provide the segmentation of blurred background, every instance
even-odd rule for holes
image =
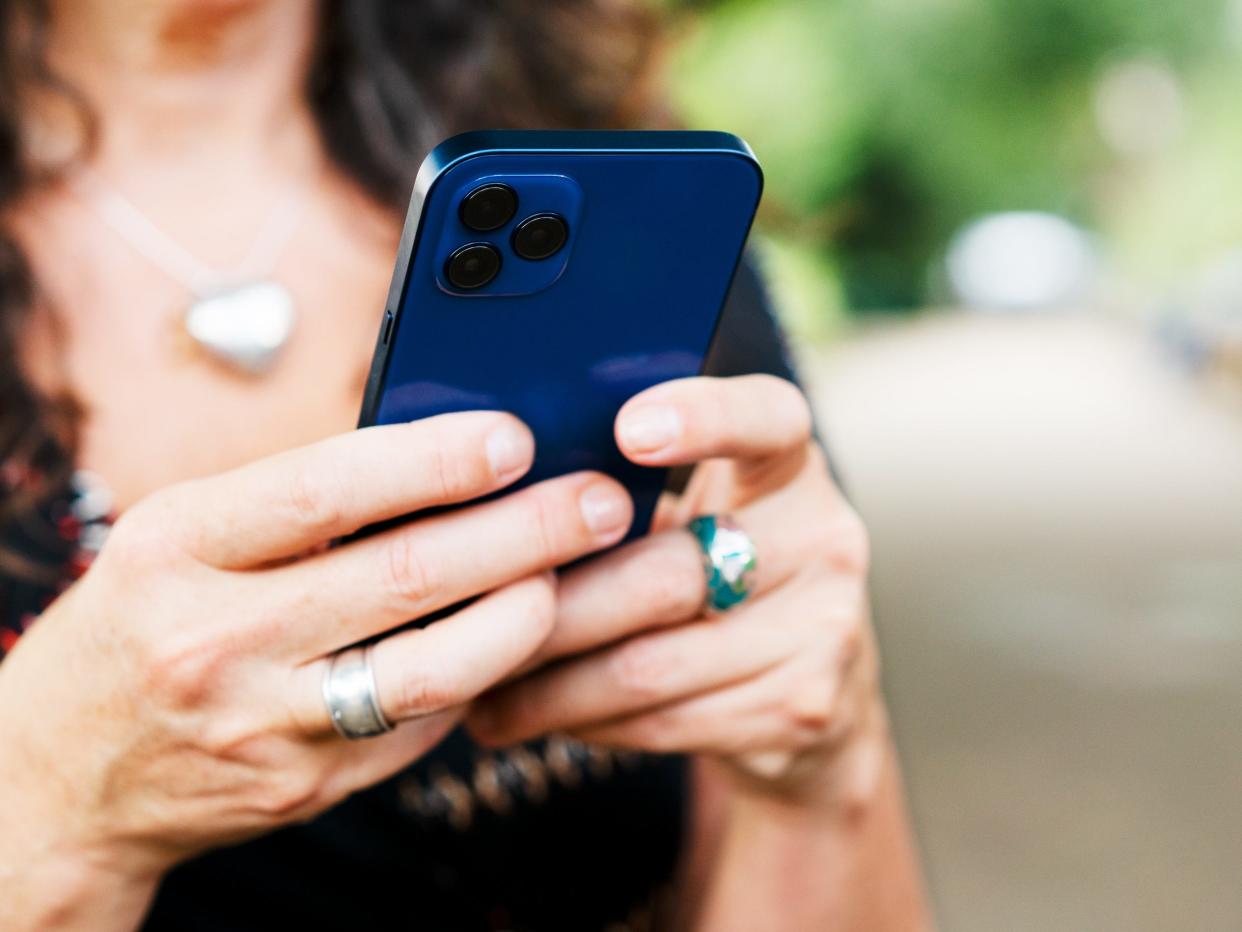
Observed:
[[[676,25],[670,64],[676,108],[689,124],[735,130],[749,139],[766,167],[768,187],[756,240],[844,481],[873,533],[877,625],[885,652],[887,686],[934,898],[945,930],[1240,930],[1242,925],[1242,384],[1242,0],[744,0],[668,3]]]

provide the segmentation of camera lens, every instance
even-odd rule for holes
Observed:
[[[517,196],[513,189],[503,184],[486,184],[471,191],[463,200],[460,206],[459,215],[463,224],[470,229],[479,232],[489,232],[499,229],[509,222],[517,211]]]
[[[447,279],[453,287],[463,290],[473,290],[483,287],[493,280],[501,269],[501,256],[498,250],[484,242],[464,245],[452,253],[446,263],[445,272]]]
[[[568,236],[568,229],[564,220],[558,215],[549,213],[535,215],[523,220],[514,231],[512,241],[513,249],[521,258],[529,260],[541,260],[554,256],[564,245]]]

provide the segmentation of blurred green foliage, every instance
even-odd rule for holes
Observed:
[[[1193,260],[1185,241],[1202,239],[1177,192],[1186,188],[1193,205],[1220,214],[1222,185],[1239,195],[1237,157],[1242,125],[1235,103],[1242,94],[1242,0],[914,0],[727,0],[691,3],[667,1],[678,24],[672,67],[674,103],[689,124],[730,129],[749,139],[765,167],[768,183],[760,231],[795,326],[820,334],[849,310],[901,310],[943,299],[935,270],[951,235],[970,219],[991,211],[1035,209],[1056,212],[1100,233],[1138,268],[1171,250],[1181,265]],[[1183,82],[1188,126],[1169,150],[1135,161],[1110,147],[1101,133],[1093,104],[1102,72],[1132,58],[1158,61]],[[1236,207],[1216,219],[1212,242],[1242,241],[1242,215]],[[1173,238],[1166,221],[1184,234]],[[1192,184],[1206,170],[1208,182]]]

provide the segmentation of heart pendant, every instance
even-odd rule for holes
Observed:
[[[183,327],[196,344],[218,361],[250,375],[259,375],[269,370],[291,335],[295,316],[293,296],[283,285],[271,280],[246,283],[213,291],[195,300],[185,312]]]

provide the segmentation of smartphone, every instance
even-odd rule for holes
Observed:
[[[666,478],[666,470],[638,466],[625,459],[614,442],[614,418],[625,401],[654,384],[701,373],[763,189],[761,169],[746,143],[729,133],[691,131],[493,131],[462,134],[443,142],[428,155],[417,176],[361,411],[360,426],[405,422],[443,413],[482,409],[510,411],[535,433],[535,465],[513,489],[582,469],[610,474],[628,488],[636,509],[628,540],[646,532]]]

